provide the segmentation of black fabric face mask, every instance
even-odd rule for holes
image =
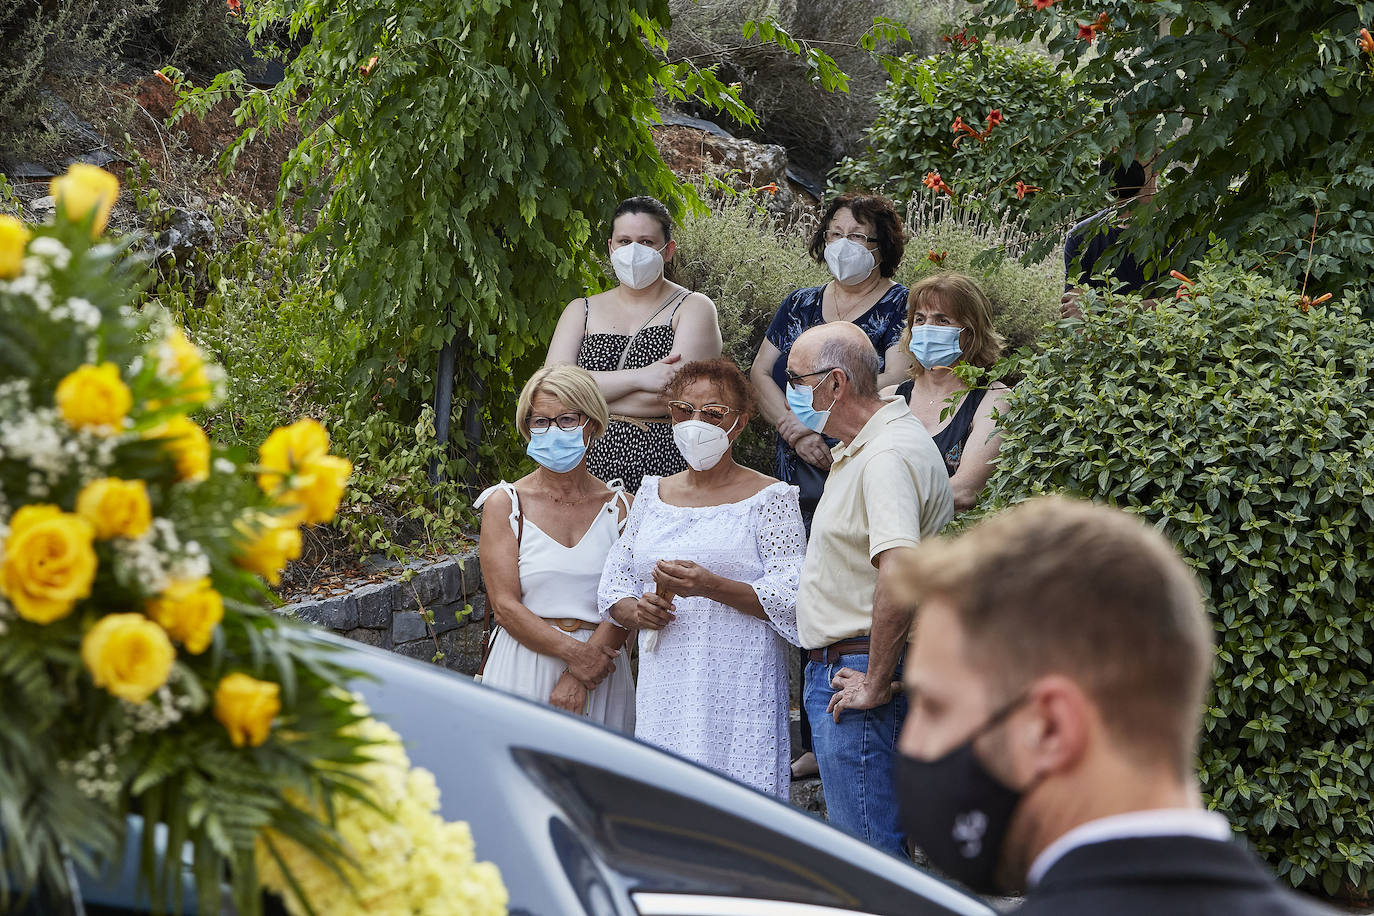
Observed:
[[[995,876],[1007,830],[1024,792],[1009,787],[991,775],[974,753],[973,742],[996,726],[1025,701],[1024,695],[989,718],[968,740],[937,759],[925,761],[897,753],[896,774],[900,821],[910,840],[927,855],[933,866],[976,892],[987,894],[998,892]]]

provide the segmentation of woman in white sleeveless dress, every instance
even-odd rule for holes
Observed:
[[[751,413],[750,389],[741,371],[727,360],[688,363],[666,389],[676,442],[690,470],[667,478],[644,477],[623,535],[607,557],[598,600],[605,619],[641,631],[636,736],[780,798],[789,796],[789,763],[787,646],[796,643],[796,599],[806,540],[795,487],[736,464],[730,451]]]
[[[513,484],[504,481],[483,493],[475,505],[483,507],[480,554],[489,611],[498,627],[482,677],[484,684],[558,707],[630,734],[635,727],[634,686],[627,658],[621,655],[626,631],[601,620],[596,603],[600,571],[628,516],[630,500],[618,487],[608,487],[586,471],[586,445],[607,426],[608,407],[588,372],[569,365],[541,369],[524,387],[517,408],[516,423],[538,468]]]

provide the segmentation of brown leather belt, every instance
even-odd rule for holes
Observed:
[[[807,650],[807,660],[821,664],[835,664],[843,654],[869,654],[869,636],[862,636],[839,641],[830,645],[821,648]]]
[[[544,618],[551,624],[566,632],[571,633],[581,630],[596,630],[600,624],[576,618]]]

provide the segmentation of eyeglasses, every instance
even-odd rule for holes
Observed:
[[[670,417],[674,423],[683,422],[695,418],[700,415],[701,420],[710,424],[719,426],[728,418],[730,414],[739,412],[737,408],[719,404],[706,404],[699,408],[687,402],[679,400],[668,401]]]
[[[824,233],[824,238],[827,243],[832,243],[844,238],[861,245],[865,245],[878,242],[878,237],[874,236],[870,236],[860,232],[842,233],[837,230],[829,230]]]
[[[528,426],[531,433],[536,435],[545,433],[556,424],[560,430],[569,431],[583,427],[586,422],[586,417],[580,412],[571,412],[562,414],[555,418],[540,416],[532,416],[528,418]]]
[[[809,373],[801,374],[794,373],[790,370],[786,370],[786,375],[789,385],[796,387],[798,382],[802,380],[813,376],[825,374],[834,371],[841,367],[831,367],[814,371]]]

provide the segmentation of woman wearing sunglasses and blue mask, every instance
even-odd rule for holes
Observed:
[[[783,799],[789,793],[788,646],[796,642],[796,596],[806,542],[795,488],[735,462],[731,449],[751,417],[752,401],[748,380],[729,359],[687,363],[664,391],[672,416],[674,438],[689,470],[664,478],[645,476],[623,535],[607,556],[598,601],[606,619],[641,632],[635,736]]]
[[[628,517],[630,501],[621,489],[607,486],[588,472],[585,459],[589,444],[606,429],[609,408],[591,375],[578,367],[562,365],[540,369],[522,389],[514,419],[536,469],[513,483],[502,482],[484,492],[474,505],[483,509],[479,557],[487,591],[488,618],[497,628],[484,645],[483,683],[561,708],[630,734],[634,729],[634,686],[628,659],[621,653],[626,631],[601,620],[596,601],[601,568]]]
[[[964,363],[989,370],[999,359],[1005,342],[992,326],[991,302],[974,279],[958,273],[940,273],[922,279],[909,290],[906,326],[900,342],[912,355],[908,380],[881,393],[885,395],[897,394],[907,400],[912,414],[923,423],[943,457],[950,479],[956,513],[972,507],[988,480],[1002,440],[995,414],[1003,410],[1009,389],[1000,382],[971,390],[951,369]]]
[[[667,476],[687,467],[673,443],[667,407],[660,392],[682,363],[721,356],[722,340],[714,302],[672,281],[670,266],[676,251],[672,220],[666,207],[655,198],[642,196],[621,201],[612,218],[607,252],[618,284],[611,289],[569,302],[562,314],[549,347],[546,364],[575,364],[591,372],[612,412],[605,433],[592,444],[586,461],[591,474],[604,481],[620,480],[630,492],[637,491],[642,475]]]

